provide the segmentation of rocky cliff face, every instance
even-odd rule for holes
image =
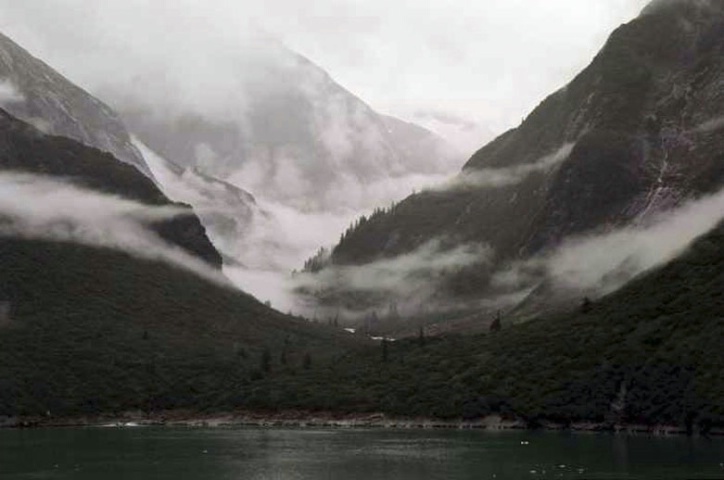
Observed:
[[[724,186],[724,5],[720,2],[654,2],[640,17],[616,30],[590,65],[569,84],[546,99],[517,128],[510,130],[477,152],[466,165],[456,181],[440,189],[413,195],[385,214],[378,215],[349,232],[331,254],[333,265],[362,265],[414,251],[432,238],[446,237],[460,244],[475,242],[489,245],[495,252],[494,266],[550,250],[568,237],[646,222],[658,213]],[[479,296],[490,290],[490,263],[461,275],[451,275],[452,290],[456,295]]]
[[[0,34],[0,106],[17,118],[32,124],[40,130],[48,134],[68,137],[87,145],[111,153],[118,159],[135,167],[146,175],[151,175],[138,150],[133,146],[129,135],[117,114],[106,105],[69,81],[53,69],[33,56],[4,35]]]

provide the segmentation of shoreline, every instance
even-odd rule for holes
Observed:
[[[202,414],[189,411],[173,411],[147,414],[142,412],[128,412],[118,415],[106,415],[71,417],[0,417],[0,429],[83,428],[181,427],[192,428],[288,428],[311,429],[369,429],[392,430],[469,430],[492,431],[553,431],[577,433],[608,433],[638,435],[724,437],[724,429],[713,429],[705,434],[697,432],[689,434],[685,428],[668,425],[608,424],[604,423],[582,422],[568,425],[546,422],[532,426],[521,420],[506,420],[496,415],[474,420],[444,420],[429,418],[390,417],[383,414],[343,414],[331,412],[305,412],[299,411],[277,412],[239,411],[235,412]]]

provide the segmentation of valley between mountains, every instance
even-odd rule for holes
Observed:
[[[89,91],[0,33],[0,425],[51,424],[79,418],[195,416],[206,418],[243,411],[275,418],[291,411],[355,418],[421,418],[450,423],[494,419],[524,428],[591,426],[601,430],[666,426],[692,434],[724,432],[724,47],[724,4],[717,1],[655,0],[634,19],[616,29],[587,67],[545,99],[517,126],[484,143],[469,157],[433,131],[376,111],[311,60],[266,35],[253,35],[231,52],[188,52],[189,65],[205,65],[219,73],[202,85],[181,74],[174,63],[139,64],[134,83],[120,73]]]

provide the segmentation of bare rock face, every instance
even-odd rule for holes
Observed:
[[[172,203],[157,187],[150,169],[141,153],[134,145],[130,135],[119,117],[111,108],[72,83],[46,64],[31,55],[4,35],[0,34],[0,168],[66,177],[73,176],[79,178],[95,189],[153,204],[168,204]],[[160,223],[157,227],[159,234],[171,243],[176,244],[214,266],[221,267],[221,257],[209,240],[203,225],[189,207],[189,215]]]
[[[69,81],[52,68],[33,56],[4,35],[0,34],[0,106],[14,116],[33,125],[44,133],[71,138],[84,144],[112,154],[118,159],[135,167],[149,177],[150,172],[138,150],[133,146],[129,135],[117,114],[106,105]]]

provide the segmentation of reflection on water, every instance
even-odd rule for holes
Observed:
[[[0,479],[29,479],[166,479],[213,480],[217,479],[252,480],[378,480],[579,478],[592,479],[705,479],[724,478],[724,440],[604,435],[577,435],[560,433],[453,431],[308,430],[134,428],[130,429],[76,429],[0,431]]]

